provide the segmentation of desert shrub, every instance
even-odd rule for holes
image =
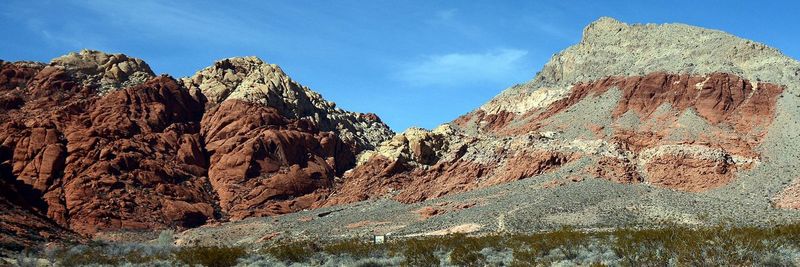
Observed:
[[[173,255],[173,247],[168,247],[146,244],[131,243],[113,244],[109,244],[95,241],[85,245],[77,245],[66,248],[61,248],[47,249],[38,256],[44,258],[51,262],[58,263],[59,266],[111,265],[116,266],[127,263],[132,264],[142,264],[159,261],[164,261],[172,259]]]
[[[512,264],[516,266],[530,266],[540,263],[544,264],[562,259],[572,260],[577,258],[582,248],[588,245],[591,240],[590,235],[576,230],[570,227],[561,227],[563,228],[549,232],[533,234],[534,235],[518,235],[512,236],[508,242],[513,252],[514,258]]]
[[[38,266],[37,258],[28,251],[23,251],[19,253],[18,253],[15,259],[15,266],[24,267],[34,267]]]
[[[615,252],[621,259],[620,264],[626,266],[662,266],[666,265],[693,266],[721,265],[734,266],[742,266],[765,265],[765,262],[779,262],[774,252],[789,244],[794,244],[791,239],[795,238],[799,228],[792,226],[783,226],[770,228],[748,227],[733,227],[724,225],[702,228],[693,228],[671,225],[658,229],[618,229],[613,232],[613,248]]]
[[[536,263],[540,256],[538,251],[534,251],[530,249],[520,248],[515,248],[512,252],[513,257],[512,261],[511,266],[517,266],[521,267],[526,266],[535,266]]]
[[[201,265],[209,267],[227,267],[236,265],[238,259],[241,258],[247,254],[246,249],[239,247],[227,247],[198,246],[194,247],[185,247],[181,248],[174,253],[177,260],[190,265]]]
[[[482,247],[475,246],[476,244],[467,242],[462,244],[457,244],[452,250],[449,255],[450,263],[455,265],[462,266],[482,266],[486,265],[486,257],[480,253]]]
[[[669,242],[675,242],[672,238],[674,233],[665,229],[647,230],[623,229],[618,229],[613,232],[614,240],[613,247],[615,254],[619,256],[621,260],[620,264],[627,266],[666,266],[674,255],[665,249],[673,245]]]
[[[170,229],[166,230],[161,231],[157,239],[157,244],[161,246],[173,246],[174,242],[174,231]]]
[[[418,239],[412,239],[402,242],[402,247],[403,245],[402,253],[405,258],[402,265],[407,266],[420,266],[418,267],[436,266],[440,266],[440,260],[434,253],[439,245],[434,238],[420,238]]]
[[[371,258],[360,259],[354,262],[351,266],[360,267],[374,267],[393,266],[397,266],[402,265],[403,259],[399,257],[377,257]],[[349,265],[344,265],[347,266]]]
[[[314,255],[316,251],[321,250],[317,244],[309,242],[290,242],[292,243],[274,245],[263,250],[263,252],[281,261],[293,263],[302,263],[307,261]]]
[[[348,255],[354,258],[376,257],[381,255],[385,249],[384,244],[375,244],[356,239],[352,239],[329,244],[324,246],[323,251],[332,255]]]
[[[770,228],[770,235],[774,237],[774,239],[779,239],[786,242],[794,244],[800,244],[800,224],[790,224],[788,225],[783,225]]]
[[[588,234],[578,231],[571,227],[563,227],[558,230],[551,232],[540,234],[540,241],[535,244],[540,246],[539,250],[547,251],[555,249],[559,250],[569,259],[573,259],[577,258],[579,252],[582,247],[588,244],[590,237]]]
[[[712,227],[694,227],[668,225],[654,229],[621,228],[612,231],[587,233],[568,228],[533,234],[470,236],[459,234],[431,237],[398,238],[379,245],[355,239],[322,244],[307,242],[297,242],[273,245],[254,255],[247,255],[245,249],[236,247],[187,247],[177,248],[164,242],[159,245],[137,244],[107,244],[95,242],[63,249],[47,250],[38,255],[22,254],[17,265],[28,265],[31,258],[46,258],[60,266],[104,265],[109,266],[167,266],[179,264],[213,266],[231,266],[238,264],[248,266],[318,265],[331,266],[438,266],[442,264],[461,266],[493,266],[497,265],[528,266],[601,266],[605,264],[612,266],[794,266],[794,260],[800,257],[800,225],[787,225],[767,228],[723,225]],[[171,240],[169,233],[165,233],[160,241]]]
[[[76,266],[81,266],[94,264],[101,265],[118,265],[124,261],[124,259],[115,255],[110,255],[110,253],[106,253],[101,245],[95,244],[89,245],[80,245],[67,249],[56,252],[56,261],[60,263],[61,266],[69,267]]]

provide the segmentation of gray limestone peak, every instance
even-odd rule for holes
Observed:
[[[480,108],[486,112],[495,113],[504,110],[519,113],[548,104],[567,95],[569,88],[575,83],[592,81],[610,76],[636,76],[656,72],[702,75],[717,72],[734,74],[755,82],[768,82],[786,86],[788,91],[797,94],[800,90],[800,62],[784,55],[780,51],[760,43],[740,38],[724,32],[682,24],[627,24],[611,18],[603,17],[585,27],[580,42],[554,55],[532,81],[509,88]]]
[[[334,102],[327,101],[319,94],[293,80],[278,66],[274,64],[268,64],[255,56],[230,58],[217,61],[213,65],[199,71],[191,77],[182,78],[183,85],[192,90],[200,90],[208,99],[210,104],[218,104],[228,100],[238,100],[265,105],[277,109],[283,116],[293,119],[306,119],[315,123],[322,131],[336,131],[343,140],[352,142],[362,149],[371,149],[383,141],[391,138],[394,134],[388,127],[373,115],[346,111],[338,108]]]
[[[682,24],[626,24],[611,18],[603,17],[585,27],[581,42],[555,55],[544,67],[541,73],[534,79],[533,83],[544,85],[590,81],[609,76],[623,76],[642,75],[660,71],[672,73],[705,74],[716,72],[722,72],[734,74],[753,80],[785,84],[789,77],[796,77],[794,72],[786,73],[776,72],[776,68],[800,70],[800,65],[797,61],[785,56],[778,50],[756,42],[743,39],[721,31],[708,29]]]
[[[85,86],[98,86],[98,90],[101,94],[111,90],[140,84],[155,76],[147,63],[140,59],[129,57],[123,54],[110,54],[99,51],[85,49],[78,52],[72,52],[66,55],[56,58],[51,61],[50,66],[64,68],[71,75],[78,79],[83,80]]]

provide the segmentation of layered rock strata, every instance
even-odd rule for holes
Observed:
[[[359,165],[347,175],[339,187],[354,192],[373,192],[356,196],[332,198],[337,203],[380,197],[391,197],[404,202],[417,201],[529,177],[578,161],[590,162],[578,176],[592,177],[622,183],[643,183],[658,187],[690,192],[703,192],[723,187],[735,181],[738,172],[757,168],[764,160],[762,147],[778,111],[778,102],[789,86],[797,86],[798,64],[772,48],[715,31],[677,24],[655,25],[629,25],[604,17],[588,26],[580,43],[555,55],[531,82],[509,88],[483,106],[445,125],[447,134],[437,130],[424,134],[418,129],[411,129],[361,156]]]

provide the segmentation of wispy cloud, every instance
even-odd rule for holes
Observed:
[[[35,3],[28,5],[12,5],[6,10],[0,11],[0,16],[6,20],[15,20],[19,23],[26,26],[29,32],[39,34],[42,40],[56,47],[75,49],[80,48],[102,49],[127,40],[133,39],[143,42],[171,39],[180,39],[186,42],[199,42],[217,44],[230,44],[232,39],[239,43],[243,43],[267,40],[268,29],[252,27],[246,16],[239,16],[225,9],[224,5],[210,7],[211,3],[179,1],[166,1],[144,0],[132,2],[119,1],[77,0],[79,1],[61,3],[58,7],[65,9],[64,13],[79,12],[84,15],[64,20],[54,19],[50,13],[40,11],[48,5],[44,3]]]
[[[441,28],[470,37],[477,38],[482,35],[482,31],[480,27],[472,24],[467,20],[463,20],[459,15],[459,10],[454,8],[448,9],[437,11],[425,22],[433,27]]]
[[[182,1],[170,2],[146,0],[132,2],[120,1],[103,1],[85,0],[84,7],[97,13],[100,17],[118,27],[137,33],[141,32],[149,34],[151,38],[157,38],[163,36],[179,36],[196,40],[216,42],[227,42],[235,38],[238,42],[265,37],[245,22],[243,17],[238,17],[232,12],[226,12],[218,7],[209,7],[203,8],[203,3],[187,2]]]
[[[397,75],[399,79],[413,86],[442,86],[449,87],[477,83],[512,83],[522,73],[527,71],[524,58],[529,52],[519,49],[497,49],[483,53],[454,53],[425,56],[418,60],[409,62],[403,63]]]

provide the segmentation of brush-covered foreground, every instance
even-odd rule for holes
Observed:
[[[542,233],[471,236],[459,234],[445,236],[394,238],[383,244],[373,244],[364,240],[344,240],[321,243],[308,241],[276,242],[263,248],[237,247],[173,247],[171,232],[164,232],[154,244],[122,244],[94,243],[34,252],[26,251],[8,259],[6,264],[25,266],[413,266],[796,266],[800,265],[800,223],[769,228],[720,226],[699,228],[672,226],[655,229],[639,229],[629,228],[588,232],[567,228]]]

